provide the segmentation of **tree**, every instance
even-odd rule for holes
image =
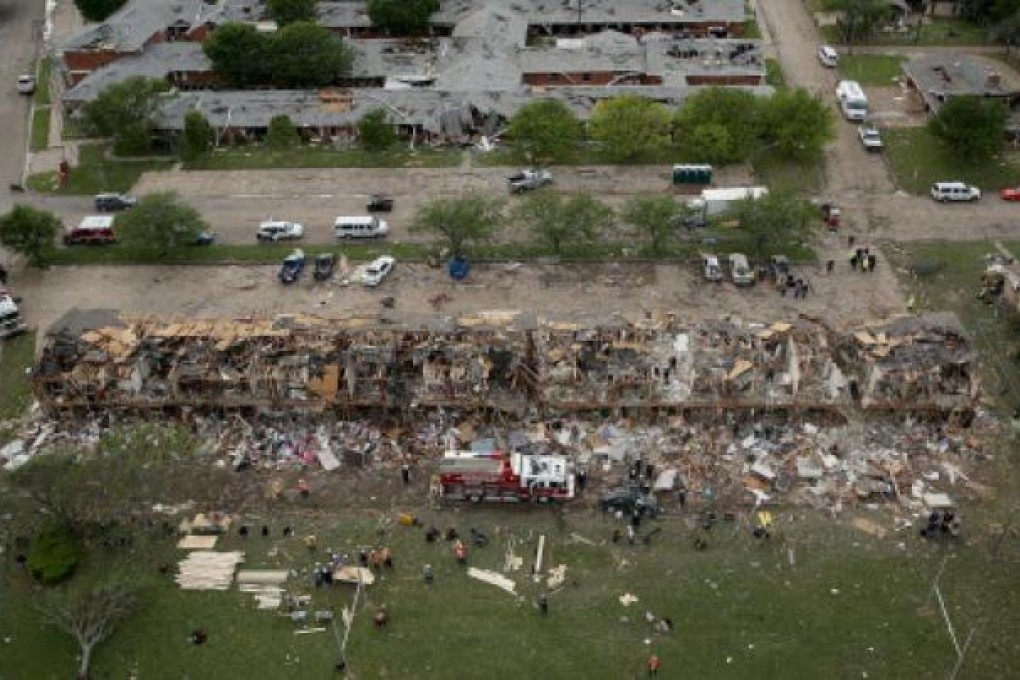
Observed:
[[[835,137],[834,119],[830,107],[817,96],[803,88],[778,90],[764,105],[762,138],[767,148],[774,149],[777,155],[795,159],[814,159],[820,156],[826,143]]]
[[[378,108],[365,114],[358,123],[359,139],[361,146],[366,150],[375,152],[384,151],[393,145],[396,139],[396,135],[385,110]]]
[[[508,133],[517,154],[527,162],[544,163],[562,162],[571,159],[576,153],[576,147],[581,138],[582,130],[579,120],[562,101],[555,99],[536,99],[524,105],[513,117],[510,122]]]
[[[182,202],[176,192],[167,191],[149,194],[141,198],[135,207],[117,216],[114,227],[123,243],[159,253],[164,253],[184,245],[191,245],[202,231],[208,229],[208,225],[194,208]]]
[[[165,80],[134,76],[104,89],[95,99],[84,106],[84,120],[92,133],[113,138],[115,151],[122,154],[145,153],[150,149],[153,121],[160,104],[161,97],[170,87]]]
[[[267,6],[270,16],[280,26],[285,26],[300,21],[315,21],[317,17],[317,8],[318,0],[267,0]]]
[[[40,612],[46,621],[73,637],[79,648],[79,664],[77,677],[81,679],[88,678],[91,659],[94,648],[112,635],[118,624],[134,609],[136,598],[132,589],[121,580],[110,579],[109,581],[90,584],[69,584],[59,591],[43,597],[39,605]]]
[[[532,193],[519,204],[513,213],[517,219],[528,224],[535,239],[550,248],[557,256],[561,255],[564,246],[572,243],[593,241],[612,224],[613,213],[612,209],[593,198],[590,194],[582,193],[567,196],[545,189]]]
[[[739,222],[741,231],[748,236],[754,257],[760,260],[765,258],[769,253],[784,249],[794,244],[807,241],[822,224],[816,208],[809,202],[790,193],[780,192],[772,192],[758,199],[740,201],[731,212]]]
[[[18,203],[10,212],[0,217],[0,244],[12,251],[27,257],[31,266],[44,266],[48,254],[52,251],[55,237],[63,227],[60,218],[49,212]]]
[[[478,192],[471,192],[460,197],[451,199],[436,199],[424,205],[419,211],[410,229],[414,233],[428,232],[444,240],[452,255],[456,257],[464,256],[469,244],[487,240],[492,237],[501,226],[503,219],[502,210],[503,202]]]
[[[215,133],[212,127],[200,111],[194,110],[186,114],[184,121],[184,129],[181,150],[181,156],[186,161],[193,161],[203,156],[209,152],[215,137]]]
[[[892,6],[884,0],[837,0],[833,7],[843,12],[842,18],[838,22],[838,26],[843,43],[862,42],[872,37],[877,27],[891,18]]]
[[[668,144],[670,115],[665,106],[646,98],[635,95],[623,95],[598,102],[591,113],[589,128],[592,137],[604,145],[607,155],[613,161],[620,162],[637,160]]]
[[[1002,101],[974,96],[954,96],[943,104],[934,118],[929,121],[929,128],[932,133],[948,145],[960,159],[970,163],[986,160],[996,155],[1001,149],[1005,126],[1008,116],[1008,109]]]
[[[367,11],[372,25],[392,35],[402,36],[419,34],[424,32],[428,29],[430,16],[440,8],[440,0],[368,0]]]
[[[84,18],[90,22],[99,22],[103,21],[123,6],[127,0],[74,0],[74,4]]]
[[[663,251],[668,240],[675,235],[679,221],[687,211],[671,197],[653,194],[635,196],[628,201],[621,214],[623,221],[633,226],[647,241],[646,249],[653,254],[658,254]]]
[[[312,22],[297,22],[284,27],[272,39],[271,57],[273,80],[289,87],[318,87],[331,84],[350,70],[353,60],[351,52],[343,40],[324,27]]]
[[[691,157],[706,162],[725,164],[743,161],[747,159],[757,144],[761,131],[761,114],[766,104],[756,96],[745,91],[722,87],[711,87],[698,91],[675,114],[673,124],[673,136],[675,141],[683,145]]]
[[[269,147],[276,149],[285,149],[297,146],[300,142],[300,138],[296,129],[289,116],[281,114],[273,117],[270,121],[268,127],[266,140]]]
[[[203,44],[203,50],[210,61],[217,76],[228,84],[239,87],[246,87],[270,82],[272,74],[270,60],[271,38],[259,33],[254,25],[236,22],[230,22],[219,26]]]

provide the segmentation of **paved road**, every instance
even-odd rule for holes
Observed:
[[[16,197],[7,190],[7,184],[20,181],[25,158],[30,98],[17,93],[15,86],[17,75],[27,72],[33,72],[37,47],[41,44],[44,3],[40,0],[4,0],[0,5],[0,129],[3,133],[0,137],[0,212],[7,212]]]

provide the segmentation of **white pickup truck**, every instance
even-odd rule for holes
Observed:
[[[14,298],[7,290],[0,288],[0,339],[5,339],[19,334],[25,332],[27,327],[22,318],[17,303],[19,300]]]

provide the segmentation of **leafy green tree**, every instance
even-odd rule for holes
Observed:
[[[286,149],[296,147],[300,142],[300,138],[296,129],[290,118],[286,115],[276,115],[270,121],[268,127],[266,140],[269,147],[276,149]]]
[[[534,99],[520,108],[510,121],[508,133],[514,149],[519,157],[529,163],[539,163],[546,164],[566,161],[574,157],[582,134],[582,127],[576,116],[562,101],[555,99]]]
[[[95,99],[84,106],[84,120],[91,133],[113,139],[115,152],[122,154],[143,154],[150,150],[154,117],[159,107],[162,96],[170,87],[165,80],[135,76],[105,88]]]
[[[118,215],[115,221],[115,228],[121,241],[126,244],[160,253],[171,251],[179,247],[193,244],[200,233],[209,227],[195,209],[183,202],[175,192],[158,192],[142,197],[134,208]]]
[[[186,161],[193,161],[207,154],[211,149],[215,136],[214,130],[200,111],[194,110],[185,115],[184,128],[181,149],[181,156]]]
[[[230,22],[219,26],[203,44],[203,50],[210,61],[217,76],[228,84],[239,87],[248,87],[270,82],[272,78],[271,62],[272,38],[259,33],[254,25],[236,22]]]
[[[660,254],[665,250],[668,242],[675,236],[679,222],[687,210],[670,197],[653,194],[635,196],[628,201],[621,213],[621,217],[625,223],[632,225],[641,237],[646,240],[646,249],[652,254]]]
[[[743,161],[748,158],[757,144],[761,131],[761,115],[764,105],[760,99],[749,92],[722,87],[712,87],[701,90],[684,103],[674,116],[673,127],[674,140],[683,145],[690,157],[707,162],[725,164]]]
[[[822,225],[817,209],[811,203],[790,193],[776,191],[758,199],[740,201],[730,213],[739,221],[741,231],[748,236],[754,258],[761,260],[769,254],[783,250],[794,244],[807,241]]]
[[[359,141],[362,147],[369,151],[377,152],[384,151],[392,146],[396,140],[396,134],[388,119],[385,109],[379,108],[366,113],[358,123]]]
[[[603,144],[607,155],[614,163],[638,160],[649,155],[669,143],[670,114],[666,107],[650,99],[635,95],[624,95],[599,101],[593,109],[589,122],[589,130],[592,137]]]
[[[267,0],[267,8],[272,19],[280,26],[285,26],[300,21],[315,21],[317,17],[317,8],[318,0]]]
[[[947,144],[960,159],[970,163],[986,160],[996,155],[1002,147],[1005,126],[1009,113],[1007,106],[1002,101],[974,96],[957,96],[951,98],[941,106],[936,116],[929,121],[929,129],[937,137]]]
[[[296,22],[283,28],[272,38],[271,59],[273,79],[286,86],[303,88],[329,85],[349,71],[353,62],[352,53],[343,40],[324,27],[313,22]]]
[[[0,244],[12,251],[25,256],[33,266],[41,266],[45,264],[47,256],[53,251],[55,238],[62,229],[61,219],[52,213],[22,204],[17,204],[12,210],[0,218]]]
[[[103,21],[123,6],[127,0],[74,0],[74,4],[81,14],[87,21],[94,22],[99,22]]]
[[[873,37],[878,27],[884,23],[888,22],[892,13],[892,6],[884,0],[834,0],[833,9],[841,10],[843,14],[837,23],[843,43],[863,42]]]
[[[818,96],[803,88],[787,88],[776,92],[764,104],[763,127],[762,139],[767,147],[775,150],[775,154],[792,159],[814,159],[820,156],[826,143],[835,137],[834,119],[830,107]]]
[[[514,209],[514,218],[527,224],[536,240],[551,249],[557,256],[561,255],[564,247],[570,244],[593,241],[612,225],[614,211],[585,192],[568,196],[546,189],[533,192]]]
[[[378,28],[389,34],[399,36],[421,34],[428,29],[430,16],[440,8],[440,0],[368,0],[367,12],[373,26]]]
[[[472,192],[459,197],[450,199],[436,199],[424,205],[419,211],[410,229],[411,233],[430,233],[442,240],[453,256],[464,256],[469,245],[490,239],[503,224],[503,202],[479,192]]]

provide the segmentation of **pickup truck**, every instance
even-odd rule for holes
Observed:
[[[525,169],[511,175],[508,179],[509,189],[512,194],[518,194],[541,188],[552,183],[553,179],[552,173],[547,170]]]

